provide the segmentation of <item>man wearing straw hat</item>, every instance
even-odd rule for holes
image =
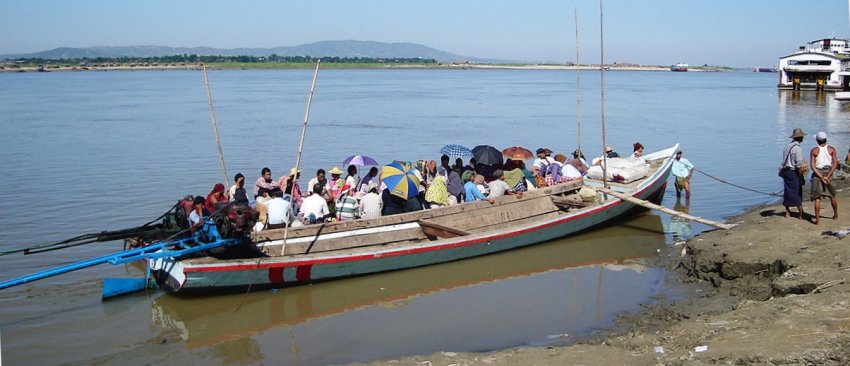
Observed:
[[[784,187],[783,204],[786,210],[785,215],[786,218],[791,218],[791,207],[797,207],[799,214],[798,219],[804,220],[804,213],[802,205],[802,189],[804,182],[804,162],[803,153],[800,145],[805,135],[801,128],[795,128],[790,138],[792,139],[785,148],[783,154],[783,159],[780,166],[779,176],[783,178]]]

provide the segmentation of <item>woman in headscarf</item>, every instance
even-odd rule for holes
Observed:
[[[463,201],[463,195],[465,191],[462,180],[460,176],[456,170],[453,169],[448,172],[447,189],[450,196],[450,205],[459,203]]]
[[[525,175],[521,168],[520,161],[511,159],[507,159],[504,165],[504,169],[505,183],[512,189],[517,192],[523,192],[528,190],[525,184]]]
[[[218,208],[227,203],[228,199],[225,193],[225,188],[224,184],[220,183],[216,183],[211,192],[207,196],[205,201],[204,206],[210,213],[215,212]]]
[[[425,195],[425,201],[430,204],[430,208],[444,207],[449,205],[449,194],[447,188],[447,179],[442,176],[437,176],[428,188]]]

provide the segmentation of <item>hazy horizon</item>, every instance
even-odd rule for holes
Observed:
[[[563,62],[576,60],[575,9],[578,15],[580,63],[598,63],[600,56],[600,1],[542,1],[519,3],[504,0],[456,2],[441,0],[426,2],[376,0],[366,1],[331,0],[318,3],[296,3],[267,1],[235,3],[218,0],[174,3],[157,0],[135,3],[47,0],[39,2],[10,2],[0,16],[0,54],[34,53],[60,47],[129,46],[151,45],[176,47],[259,48],[287,47],[327,40],[358,40],[391,43],[414,43],[463,56],[487,59]],[[769,2],[721,0],[705,3],[674,1],[647,0],[638,2],[610,1],[603,3],[605,63],[626,62],[640,64],[667,65],[679,62],[740,67],[770,66],[808,41],[833,36],[843,38],[850,36],[847,1],[825,0],[805,5],[787,0]]]

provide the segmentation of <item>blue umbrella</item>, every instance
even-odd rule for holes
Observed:
[[[440,149],[440,153],[448,156],[452,158],[461,158],[470,157],[474,154],[472,152],[469,148],[459,145],[453,144],[449,144]]]
[[[368,156],[360,155],[352,155],[345,159],[342,163],[342,165],[347,165],[368,166],[377,166],[378,164],[376,160]]]
[[[410,166],[396,161],[382,167],[381,176],[382,181],[387,187],[391,194],[401,198],[408,199],[414,197],[418,194],[418,188],[420,181]]]

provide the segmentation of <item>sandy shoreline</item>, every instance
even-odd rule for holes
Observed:
[[[783,218],[784,208],[779,203],[756,208],[729,221],[738,225],[729,231],[711,231],[696,236],[682,246],[672,246],[662,255],[672,273],[694,293],[693,297],[677,303],[661,300],[641,313],[622,315],[615,328],[569,346],[515,348],[491,353],[456,353],[449,350],[431,355],[370,363],[370,365],[621,365],[780,364],[837,365],[850,364],[850,287],[850,238],[842,240],[834,236],[822,235],[822,231],[850,228],[850,181],[845,177],[837,181],[840,219],[831,220],[832,210],[827,201],[821,212],[820,226],[807,221]],[[813,215],[813,203],[806,201],[804,207],[808,215]]]

